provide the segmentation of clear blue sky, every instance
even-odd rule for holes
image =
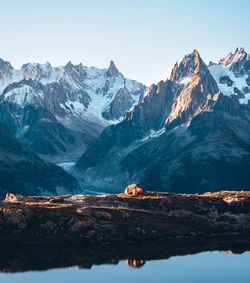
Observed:
[[[11,62],[15,67],[19,67],[26,62],[44,62],[49,61],[55,65],[62,65],[70,60],[74,63],[82,62],[86,65],[92,65],[100,67],[107,67],[110,59],[114,60],[117,66],[126,76],[148,84],[167,78],[174,63],[195,48],[198,49],[203,59],[208,63],[209,60],[216,61],[237,47],[243,47],[250,53],[250,0],[159,0],[0,0],[1,7],[0,22],[0,57]]]

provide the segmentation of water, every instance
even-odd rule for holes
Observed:
[[[173,256],[168,259],[146,261],[142,267],[138,268],[133,268],[129,266],[127,261],[123,260],[116,264],[111,264],[95,265],[90,269],[75,267],[52,269],[45,271],[33,271],[14,273],[0,273],[0,283],[26,283],[30,282],[39,283],[49,282],[58,283],[83,283],[81,282],[94,283],[96,282],[101,283],[131,283],[135,282],[152,283],[217,283],[246,283],[250,281],[250,252],[245,252],[242,254],[233,254],[229,251],[225,252],[212,251],[214,252],[203,252],[193,255],[177,256]]]

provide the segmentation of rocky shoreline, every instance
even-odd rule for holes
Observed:
[[[112,195],[69,195],[53,197],[30,197],[8,194],[4,201],[0,203],[0,242],[2,246],[10,245],[51,244],[57,244],[61,245],[86,243],[92,245],[128,244],[133,243],[185,239],[204,239],[212,237],[250,236],[250,192],[244,191],[225,191],[216,193],[194,194],[180,194],[149,192],[144,195],[134,197],[123,194]]]

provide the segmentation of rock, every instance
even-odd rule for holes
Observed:
[[[70,231],[75,232],[77,232],[83,228],[88,227],[90,224],[90,222],[86,221],[80,221],[75,223],[70,227]]]
[[[94,211],[94,216],[98,218],[99,219],[111,220],[112,217],[110,213],[101,211],[96,211],[95,213]]]
[[[250,76],[246,79],[246,83],[250,86]]]
[[[220,76],[219,82],[222,84],[226,84],[228,86],[232,86],[233,85],[233,81],[228,77],[230,76],[222,76],[221,78]]]
[[[168,240],[180,238],[187,239],[201,239],[212,236],[249,235],[250,229],[250,192],[244,191],[224,191],[224,192],[197,194],[193,195],[150,192],[136,196],[130,196],[126,194],[100,195],[82,195],[74,196],[69,195],[54,197],[27,197],[18,195],[8,194],[5,200],[0,203],[0,244],[32,244],[36,243],[63,244],[98,243],[111,245],[115,244],[124,245],[144,241],[161,240]]]

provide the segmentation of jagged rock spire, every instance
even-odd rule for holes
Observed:
[[[7,61],[4,61],[1,57],[0,59],[0,70],[6,71],[10,71],[14,69],[13,68],[11,64]]]
[[[108,76],[118,76],[120,73],[115,64],[113,60],[111,60],[110,63],[108,70]]]
[[[219,64],[223,64],[224,66],[228,66],[234,63],[244,60],[250,60],[250,54],[247,54],[247,51],[246,53],[243,47],[239,48],[237,47],[233,54],[231,51],[226,57],[222,58],[219,62]]]
[[[72,62],[70,61],[68,61],[64,68],[66,70],[71,70],[73,66]]]
[[[185,77],[188,77],[195,73],[197,73],[203,70],[204,69],[206,69],[206,65],[201,58],[198,51],[195,48],[192,53],[184,56],[184,57],[180,63],[176,63],[173,68],[171,73],[170,80],[175,82]]]

